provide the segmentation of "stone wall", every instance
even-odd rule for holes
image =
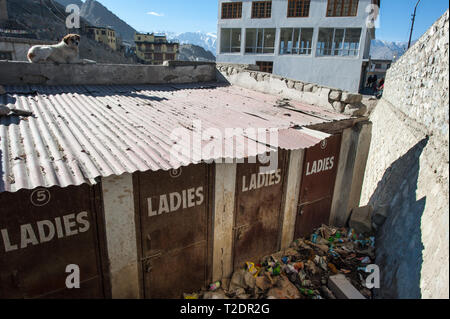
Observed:
[[[304,82],[290,79],[268,73],[260,72],[257,65],[223,63],[217,63],[217,68],[220,73],[219,80],[225,81],[231,84],[270,94],[276,94],[307,103],[327,108],[353,116],[363,116],[367,111],[367,106],[363,103],[363,96],[360,94],[351,93],[338,89],[322,86],[317,84]]]
[[[370,117],[373,124],[373,135],[363,187],[361,205],[372,204],[376,211],[384,209],[387,213],[387,220],[377,231],[377,256],[376,263],[380,266],[381,276],[381,286],[377,293],[378,298],[449,298],[449,185],[448,181],[449,167],[449,135],[448,131],[449,125],[449,63],[448,59],[449,39],[449,12],[447,11],[406,54],[391,67],[387,74],[384,95]]]

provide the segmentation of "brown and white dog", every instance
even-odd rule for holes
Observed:
[[[74,63],[89,64],[93,64],[97,62],[85,59],[79,59],[79,46],[81,38],[79,34],[68,34],[63,38],[61,42],[55,45],[36,45],[30,48],[27,55],[29,61],[33,63],[41,63],[52,62],[56,64],[67,64]]]

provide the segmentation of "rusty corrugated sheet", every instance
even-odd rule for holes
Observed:
[[[0,103],[18,109],[32,111],[35,116],[26,118],[11,116],[0,118],[0,192],[43,187],[77,185],[88,182],[94,183],[95,178],[101,176],[120,175],[126,172],[168,170],[204,160],[216,159],[214,155],[201,154],[198,150],[192,150],[195,155],[193,160],[180,155],[175,163],[170,161],[170,150],[176,143],[169,137],[175,128],[185,128],[188,132],[192,130],[194,120],[201,120],[203,130],[215,128],[222,132],[227,128],[252,128],[279,129],[280,148],[289,149],[307,148],[315,145],[329,135],[306,129],[301,126],[343,120],[349,117],[293,101],[280,101],[279,97],[232,86],[213,84],[196,85],[94,86],[14,86],[6,87],[7,94],[0,96]],[[272,142],[259,143],[257,149],[247,142],[254,139],[244,132],[241,139],[221,138],[222,142],[232,148],[243,141],[246,146],[243,157],[254,156],[271,149]],[[191,147],[182,143],[178,147],[186,149]]]

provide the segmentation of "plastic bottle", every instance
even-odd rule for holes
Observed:
[[[311,296],[314,295],[314,291],[310,289],[300,288],[300,291],[302,294]]]
[[[275,275],[276,276],[281,274],[281,268],[280,264],[277,263],[275,267],[273,269],[273,275]]]
[[[218,281],[217,282],[210,284],[209,289],[211,291],[215,291],[221,287],[221,283],[222,282]]]

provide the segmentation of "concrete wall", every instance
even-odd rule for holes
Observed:
[[[282,76],[298,80],[334,87],[352,92],[358,92],[360,83],[363,60],[369,59],[370,45],[370,40],[373,36],[371,31],[366,26],[366,21],[368,17],[366,10],[367,6],[371,4],[371,0],[359,0],[357,17],[326,17],[327,5],[328,0],[312,0],[309,17],[299,18],[287,18],[287,0],[272,1],[272,17],[267,19],[251,19],[252,0],[243,0],[243,6],[242,19],[221,19],[221,3],[229,0],[220,0],[219,4],[218,21],[217,62],[248,64],[253,64],[257,61],[274,61],[273,73]],[[319,32],[319,28],[361,28],[360,49],[359,55],[355,57],[316,57],[316,46]],[[312,55],[280,55],[280,28],[300,28],[314,28]],[[276,28],[275,54],[245,54],[246,28]],[[221,28],[242,28],[241,39],[241,53],[220,53]]]
[[[0,37],[0,51],[6,52],[10,52],[14,61],[28,61],[27,56],[28,50],[34,45],[45,44],[49,44],[49,42],[47,41],[43,41],[31,39],[13,38],[4,37]],[[51,44],[54,44],[56,42],[52,42]]]
[[[213,260],[213,282],[222,280],[224,278],[231,278],[233,271],[233,254],[232,250],[233,244],[233,235],[235,203],[236,179],[236,174],[237,164],[216,164],[215,174],[214,201],[214,227]]]
[[[383,205],[387,205],[389,214],[385,223],[377,232],[377,262],[381,271],[381,288],[378,292],[379,298],[449,298],[449,186],[448,182],[449,164],[448,158],[449,150],[449,107],[449,60],[449,12],[447,11],[420,39],[406,54],[393,65],[387,73],[384,96],[372,114],[370,119],[373,123],[373,138],[363,186],[362,204],[371,203],[376,209]]]
[[[300,194],[300,188],[302,180],[303,167],[305,150],[296,150],[290,152],[289,165],[285,198],[282,227],[281,242],[281,249],[288,249],[294,240],[296,219],[298,211],[298,206]]]
[[[216,80],[216,71],[214,63],[204,62],[193,62],[181,64],[173,64],[169,63],[165,66],[131,65],[103,64],[86,65],[78,64],[63,64],[59,65],[49,64],[37,64],[21,62],[0,62],[0,84],[15,85],[33,84],[52,85],[121,85],[144,84],[183,83],[204,82]]]
[[[342,140],[337,173],[330,216],[330,224],[336,226],[345,227],[352,210],[353,209],[359,207],[361,195],[361,191],[368,157],[369,147],[371,143],[372,123],[367,121],[359,123],[353,127],[345,129],[342,133]]]
[[[125,174],[121,176],[113,176],[102,179],[103,197],[106,229],[107,245],[109,261],[112,296],[113,299],[136,299],[140,297],[138,256],[137,251],[137,243],[135,217],[135,213],[132,178],[132,174]]]

